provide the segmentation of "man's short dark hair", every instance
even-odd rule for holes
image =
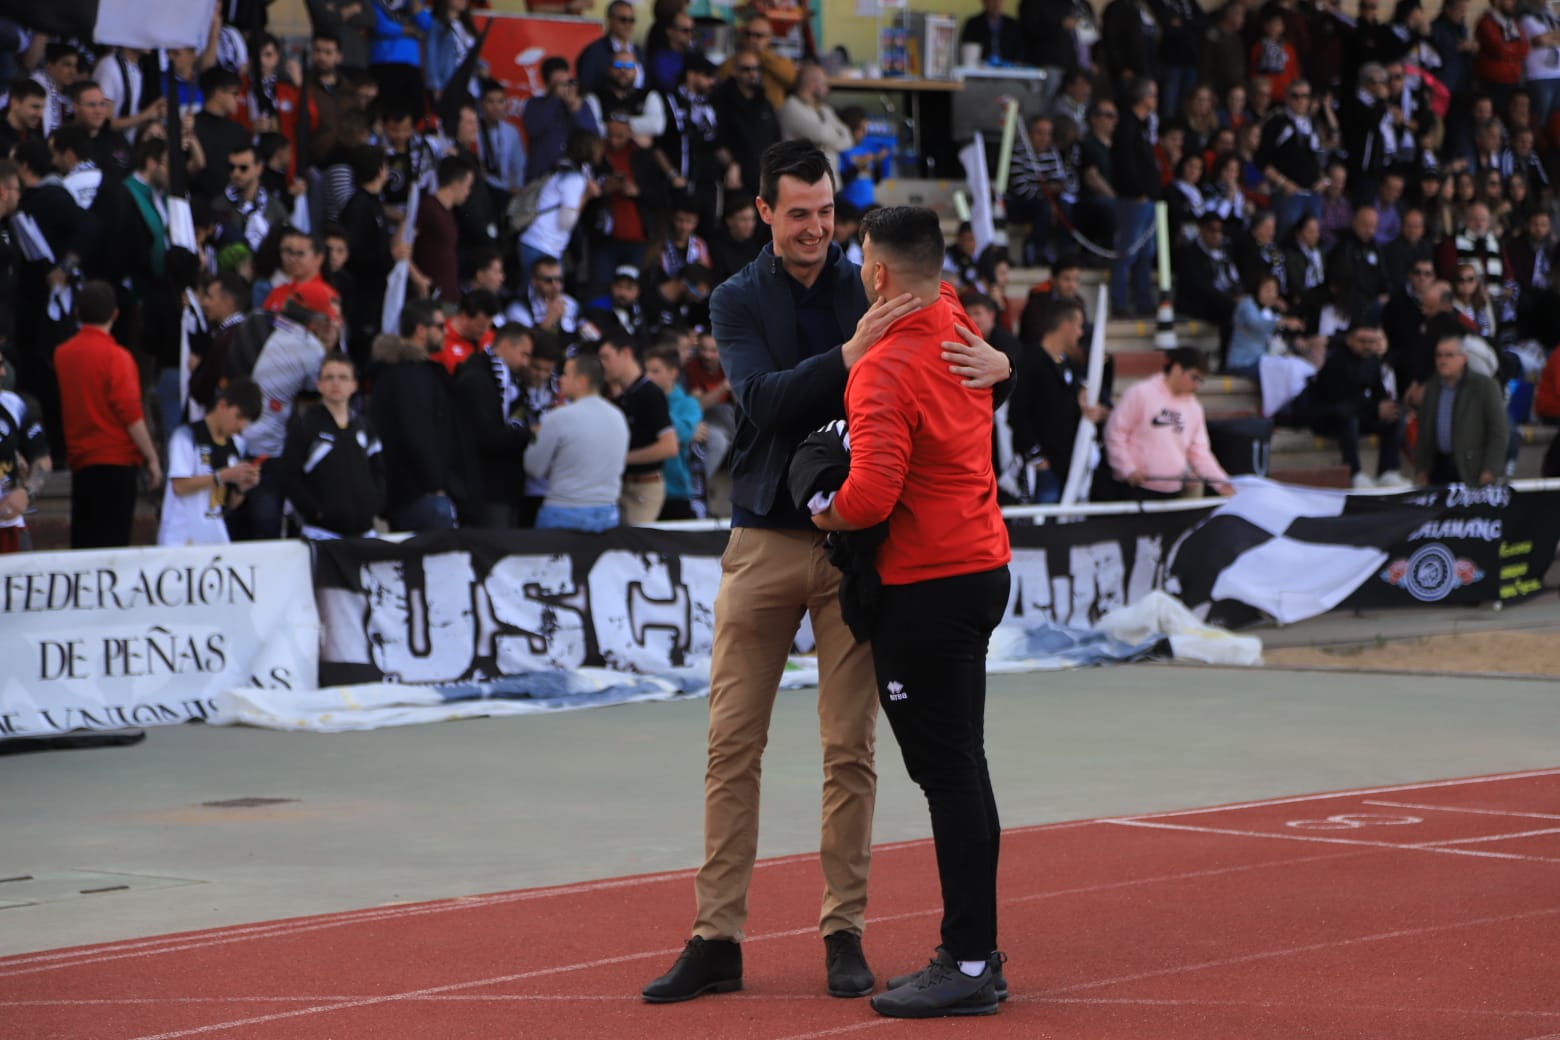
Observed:
[[[569,60],[555,55],[545,58],[540,67],[540,78],[545,85],[555,71],[560,71],[568,72],[570,68]]]
[[[1184,371],[1208,371],[1207,358],[1203,351],[1194,347],[1187,346],[1170,349],[1166,353],[1166,359],[1164,370],[1167,374],[1173,367],[1179,367]]]
[[[87,282],[75,296],[77,319],[84,324],[97,325],[106,325],[113,321],[117,306],[115,291],[109,283],[101,280],[93,280]]]
[[[505,90],[504,85],[495,79],[489,77],[485,77],[480,80],[480,96],[485,96],[490,93],[496,92],[503,93]]]
[[[143,135],[138,138],[132,153],[131,166],[132,171],[141,171],[151,162],[160,162],[167,156],[167,141],[163,138]]]
[[[253,153],[258,161],[258,155],[255,151],[253,144],[246,142],[230,148],[226,157],[230,163],[234,156],[246,153]]]
[[[89,90],[102,90],[100,84],[91,79],[79,79],[66,88],[66,94],[73,105],[79,103],[82,94]]]
[[[438,187],[443,188],[467,176],[475,176],[476,170],[474,164],[464,154],[456,154],[445,157],[438,163],[436,176]]]
[[[86,127],[74,124],[59,126],[50,137],[50,141],[55,151],[61,154],[68,152],[76,156],[78,160],[88,158],[91,152],[91,136]]]
[[[350,355],[338,349],[331,349],[322,360],[320,366],[321,374],[327,365],[339,365],[347,367],[355,380],[358,375],[357,366]]]
[[[238,75],[225,67],[217,64],[200,75],[199,84],[202,93],[208,100],[212,94],[222,90],[240,90],[242,85]]]
[[[563,352],[555,336],[546,330],[540,330],[532,329],[533,337],[532,362],[543,361],[552,362],[556,367],[563,359]]]
[[[44,65],[54,64],[63,59],[73,55],[77,57],[78,65],[80,64],[80,53],[73,44],[62,41],[55,41],[46,43],[44,53]]]
[[[475,277],[477,273],[485,269],[495,261],[503,259],[503,254],[498,247],[485,244],[479,246],[475,246],[467,253],[462,270],[463,276],[468,280]]]
[[[464,294],[460,301],[459,312],[468,317],[474,317],[480,315],[485,315],[491,318],[503,312],[503,305],[497,295],[487,290],[471,290]]]
[[[328,28],[316,28],[312,34],[311,39],[311,43],[328,42],[334,45],[339,49],[341,48],[340,37],[335,31]]]
[[[792,177],[810,186],[832,176],[828,159],[816,145],[806,140],[796,139],[774,144],[765,149],[761,159],[759,194],[770,207],[774,207],[778,200],[780,181],[784,177]]]
[[[982,308],[990,311],[994,314],[1000,313],[995,300],[988,295],[972,290],[961,294],[959,298],[961,306],[968,312],[973,308]]]
[[[285,135],[274,132],[268,132],[258,135],[256,147],[256,154],[262,164],[267,163],[282,149],[291,147],[291,142]]]
[[[559,258],[547,255],[537,257],[533,262],[531,269],[531,273],[534,278],[536,268],[544,265],[549,266],[557,266],[561,268],[562,264]]]
[[[945,249],[940,219],[935,211],[927,207],[895,206],[881,208],[863,217],[861,231],[863,243],[870,240],[874,250],[886,253],[909,272],[923,278],[936,278],[942,269]]]
[[[532,341],[534,347],[535,341],[532,328],[517,322],[509,322],[495,330],[493,343],[498,343],[513,340],[517,341],[523,339]]]
[[[427,299],[418,299],[406,303],[402,309],[399,321],[399,333],[404,338],[410,338],[421,327],[433,324],[439,313],[439,307],[434,301]]]
[[[16,79],[11,83],[9,93],[11,103],[32,98],[47,99],[47,90],[40,84],[25,75]]]
[[[643,361],[658,360],[675,372],[681,369],[681,355],[679,347],[675,341],[670,342],[658,340],[646,350]]]
[[[1039,334],[1042,338],[1055,331],[1075,314],[1082,318],[1085,310],[1077,300],[1057,297],[1053,297],[1044,303],[1039,319]]]
[[[348,161],[351,167],[354,186],[360,187],[374,181],[386,164],[385,156],[381,148],[370,145],[360,145],[351,148],[348,153]]]
[[[43,140],[35,137],[15,145],[14,154],[16,160],[35,176],[41,178],[46,177],[53,172],[53,157],[49,147]]]
[[[249,282],[235,271],[227,270],[218,273],[209,284],[214,284],[218,287],[218,291],[229,298],[239,312],[248,309],[244,306],[251,299],[251,288]]]
[[[599,390],[604,382],[604,371],[599,358],[588,351],[579,351],[566,360],[574,363],[574,371],[576,375],[584,379],[593,390]]]
[[[234,406],[242,417],[252,422],[260,417],[263,402],[261,390],[256,382],[244,376],[235,380],[218,390],[215,401]]]
[[[323,238],[312,233],[291,225],[286,225],[279,236],[279,242],[289,239],[302,239],[313,254],[322,256],[324,252]]]

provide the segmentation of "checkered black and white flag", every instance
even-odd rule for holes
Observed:
[[[1258,477],[1235,478],[1237,493],[1181,538],[1168,555],[1166,588],[1188,606],[1226,624],[1255,620],[1253,610],[1283,623],[1291,623],[1326,612],[1346,599],[1386,562],[1390,547],[1428,520],[1434,519],[1439,510],[1337,491],[1281,485]]]

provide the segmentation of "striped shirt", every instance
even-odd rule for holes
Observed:
[[[255,363],[251,378],[260,386],[263,400],[261,414],[246,430],[245,443],[251,457],[268,456],[281,457],[288,422],[293,412],[295,400],[300,393],[314,387],[326,351],[318,339],[302,327],[279,315],[275,320],[275,330],[265,342]]]
[[[1015,197],[1029,199],[1037,198],[1046,184],[1062,183],[1062,191],[1075,195],[1078,189],[1078,178],[1075,170],[1069,168],[1058,149],[1054,147],[1039,153],[1030,152],[1016,159],[1012,170],[1010,190]]]

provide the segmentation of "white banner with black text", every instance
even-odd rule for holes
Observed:
[[[309,546],[301,542],[269,542],[205,547],[136,548],[0,555],[0,738],[54,736],[74,730],[117,730],[211,718],[218,694],[241,686],[287,692],[316,687],[320,633],[313,592]]]

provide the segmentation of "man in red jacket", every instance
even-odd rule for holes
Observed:
[[[68,464],[72,475],[71,548],[127,546],[130,542],[139,470],[145,465],[149,489],[156,489],[163,480],[158,457],[144,420],[138,368],[129,352],[108,334],[118,314],[113,286],[101,281],[89,281],[75,297],[80,331],[56,349],[54,362],[59,383]]]
[[[848,374],[845,400],[851,459],[849,475],[828,509],[812,519],[823,530],[859,530],[889,524],[875,563],[883,585],[871,640],[880,703],[901,748],[907,770],[928,799],[944,906],[938,955],[922,971],[895,978],[871,1001],[875,1011],[889,1017],[918,1018],[995,1013],[1006,986],[996,945],[996,880],[1000,827],[984,749],[985,665],[989,636],[1004,615],[1010,588],[1008,534],[999,509],[990,451],[993,392],[967,387],[941,357],[943,343],[974,327],[951,287],[941,282],[943,243],[937,214],[919,206],[875,210],[863,219],[862,281],[876,306],[910,292],[923,306],[894,322]]]
[[[1516,17],[1517,0],[1494,0],[1475,25],[1475,36],[1478,46],[1473,69],[1474,76],[1494,100],[1496,112],[1504,112],[1511,95],[1523,80],[1524,64],[1530,46]]]

